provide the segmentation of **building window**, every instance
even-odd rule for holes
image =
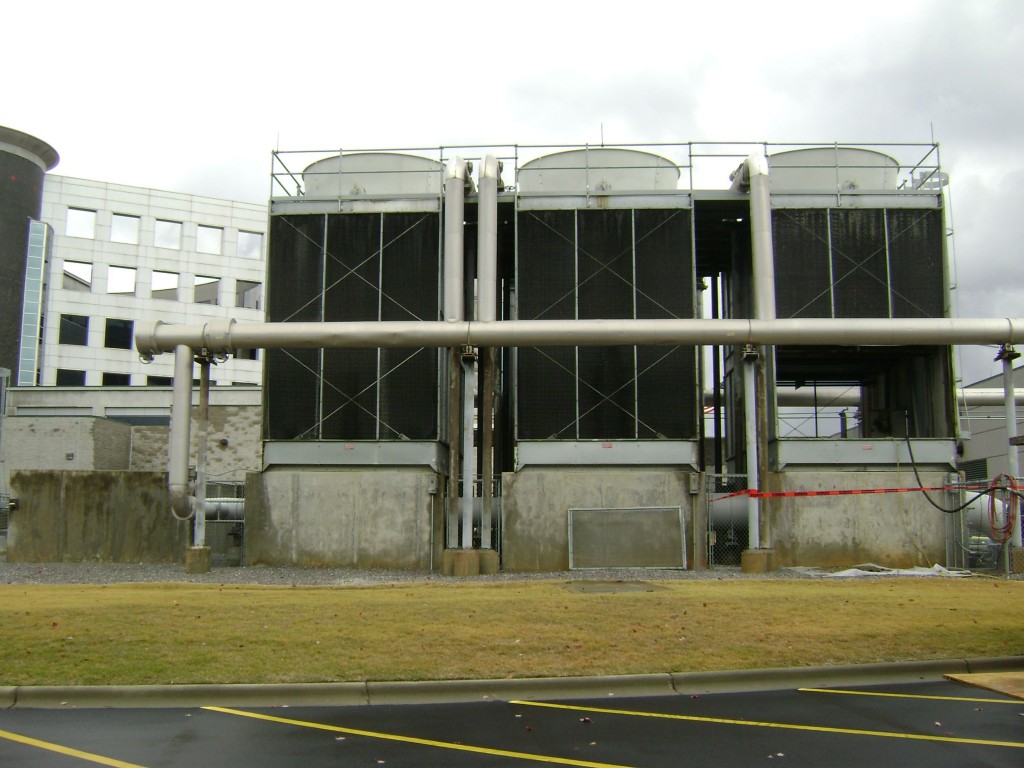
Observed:
[[[182,232],[183,226],[182,222],[163,220],[156,220],[155,224],[154,243],[156,247],[178,250],[181,250]]]
[[[69,208],[67,212],[66,231],[66,236],[91,239],[95,239],[96,211],[83,209]]]
[[[131,244],[137,245],[139,242],[139,231],[140,217],[121,214],[113,214],[111,224],[111,242]]]
[[[262,286],[260,283],[238,279],[236,282],[236,307],[252,309],[260,309],[262,294]]]
[[[152,272],[151,287],[151,298],[161,300],[178,300],[179,274],[155,270]]]
[[[104,346],[108,348],[125,349],[131,349],[133,338],[133,321],[113,318],[107,318],[106,322]]]
[[[244,231],[239,231],[238,236],[237,251],[237,255],[241,257],[253,259],[259,259],[262,255],[263,235],[259,233]]]
[[[131,386],[131,375],[126,373],[116,373],[104,372],[102,376],[102,386],[106,387],[125,386]]]
[[[197,276],[195,280],[193,301],[198,304],[215,305],[219,304],[219,299],[220,279],[215,277],[201,276]]]
[[[63,264],[63,278],[62,289],[80,292],[88,292],[91,290],[93,265],[88,263],[71,261],[65,260]]]
[[[135,295],[135,287],[136,269],[130,268],[112,266],[108,270],[107,294],[112,294]]]
[[[199,225],[197,228],[196,247],[197,251],[202,253],[218,255],[222,254],[223,228],[211,227]]]
[[[147,386],[173,386],[173,377],[157,376],[147,376],[146,383]]]
[[[56,386],[85,386],[86,381],[86,372],[82,370],[58,369],[56,373]]]
[[[85,346],[87,345],[89,317],[87,316],[60,314],[59,337],[59,344]]]

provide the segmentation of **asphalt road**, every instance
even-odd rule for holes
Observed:
[[[876,686],[718,694],[551,701],[491,701],[453,704],[320,707],[147,709],[11,709],[0,712],[0,765],[22,768],[64,768],[97,764],[125,768],[241,766],[248,768],[367,766],[443,766],[447,768],[540,765],[662,767],[836,766],[1024,766],[1024,701],[947,681]]]

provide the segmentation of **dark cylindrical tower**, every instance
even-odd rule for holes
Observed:
[[[0,126],[0,366],[16,372],[18,365],[25,281],[26,257],[29,235],[29,221],[40,217],[44,174],[58,163],[59,157],[56,151],[45,142],[23,132]]]

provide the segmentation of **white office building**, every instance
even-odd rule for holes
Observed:
[[[262,320],[266,206],[47,174],[44,182],[40,223],[33,223],[39,259],[45,259],[43,293],[36,317],[24,316],[23,331],[34,323],[39,330],[37,348],[23,340],[16,382],[17,386],[137,386],[170,384],[173,371],[169,358],[144,365],[132,346],[136,321],[196,324],[226,318],[255,323]],[[262,371],[257,351],[243,350],[213,370],[217,385],[259,385]]]

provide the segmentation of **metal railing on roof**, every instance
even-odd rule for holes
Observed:
[[[877,170],[878,164],[841,155],[848,150],[861,150],[891,158],[892,186],[885,191],[903,194],[917,192],[934,194],[948,181],[941,170],[938,144],[931,143],[710,141],[675,142],[604,144],[493,144],[447,145],[432,147],[386,147],[297,150],[274,150],[272,154],[270,198],[275,199],[305,198],[309,179],[324,175],[343,174],[346,159],[360,154],[409,155],[434,162],[435,166],[418,169],[381,168],[377,170],[359,170],[363,174],[437,174],[437,195],[443,191],[444,165],[454,157],[461,157],[477,168],[484,156],[493,155],[503,164],[502,180],[505,193],[518,192],[520,169],[537,159],[557,153],[582,150],[586,170],[608,169],[598,153],[591,154],[588,150],[632,150],[662,157],[679,170],[678,192],[729,190],[733,173],[750,154],[762,153],[770,157],[799,150],[819,150],[818,154],[803,164],[789,156],[786,171],[802,169],[820,171],[830,168],[867,171]],[[316,170],[315,164],[337,157],[337,167],[330,170]],[[823,151],[835,152],[835,165],[822,163]],[[548,165],[545,170],[576,170],[582,166],[575,164],[570,166]],[[856,189],[842,188],[842,179],[837,175],[837,189],[830,192],[857,193]],[[339,196],[348,196],[350,191],[339,185]],[[628,170],[632,166],[616,164],[615,169]],[[634,170],[646,169],[649,165],[637,165]]]

